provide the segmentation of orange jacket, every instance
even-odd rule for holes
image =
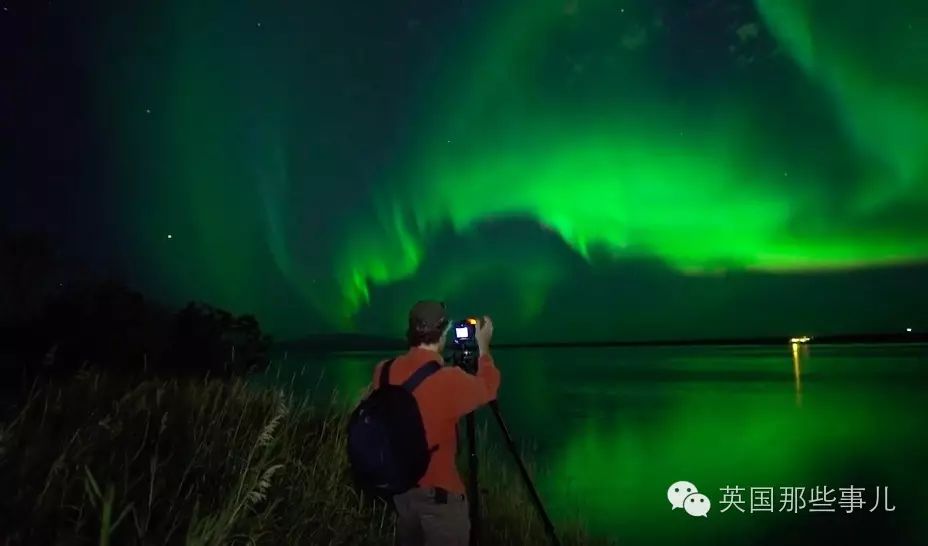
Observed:
[[[457,446],[456,426],[459,419],[483,405],[495,399],[500,382],[500,373],[489,354],[479,356],[477,375],[470,375],[458,367],[446,366],[440,353],[414,346],[405,354],[396,358],[390,369],[389,384],[401,384],[422,365],[433,360],[442,364],[443,368],[424,381],[413,393],[422,415],[428,445],[432,448],[437,447],[431,458],[427,471],[418,484],[422,487],[440,487],[454,493],[465,494],[465,488],[455,465]],[[384,361],[376,366],[373,379],[373,387],[379,387],[380,371]]]

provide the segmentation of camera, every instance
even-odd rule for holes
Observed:
[[[453,349],[453,353],[452,360],[454,364],[471,373],[476,373],[476,362],[479,355],[476,334],[478,319],[471,317],[456,322],[452,324],[452,331],[451,342]]]
[[[473,318],[467,318],[453,324],[454,335],[452,339],[453,343],[457,345],[463,345],[476,344],[476,327],[478,323],[477,319]]]

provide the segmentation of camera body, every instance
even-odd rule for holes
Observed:
[[[453,333],[452,342],[455,346],[461,346],[466,347],[471,346],[476,347],[476,328],[478,321],[474,318],[468,318],[454,323],[452,326]]]
[[[453,349],[452,358],[452,362],[469,373],[476,374],[476,367],[479,354],[479,349],[476,337],[476,331],[478,323],[478,319],[470,317],[456,322],[452,324],[450,340]]]

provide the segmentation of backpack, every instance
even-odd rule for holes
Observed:
[[[360,403],[350,416],[347,431],[347,448],[349,461],[356,480],[359,485],[379,496],[396,495],[415,487],[427,470],[432,454],[438,447],[429,448],[419,407],[412,393],[426,379],[442,368],[440,363],[432,361],[421,366],[401,385],[389,384],[389,372],[393,363],[392,359],[383,364],[380,374],[379,387]]]

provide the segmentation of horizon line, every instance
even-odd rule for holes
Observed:
[[[747,345],[771,345],[790,344],[794,336],[768,336],[727,338],[654,339],[648,340],[596,340],[522,341],[494,343],[493,347],[498,349],[517,348],[550,348],[595,347],[650,346]],[[909,332],[895,332],[812,335],[802,344],[831,343],[915,343],[928,342],[928,332]],[[355,333],[336,333],[334,334],[314,334],[295,339],[283,340],[273,344],[280,346],[313,343],[312,337],[326,338],[324,337],[353,336],[371,341],[362,350],[393,349],[406,345],[401,338],[397,338]],[[319,343],[318,348],[334,349],[334,343]],[[352,350],[351,346],[345,345],[344,350]]]

